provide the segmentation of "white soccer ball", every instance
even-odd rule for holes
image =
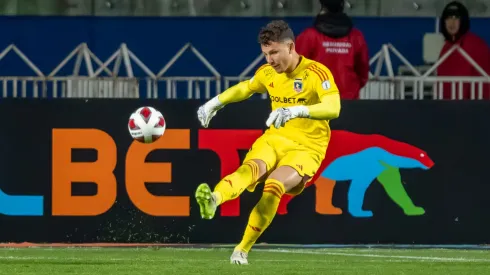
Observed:
[[[132,113],[129,119],[128,128],[132,138],[138,141],[146,143],[151,143],[157,140],[164,134],[166,127],[166,123],[164,118],[161,112],[152,107],[145,106],[137,109],[134,113]]]

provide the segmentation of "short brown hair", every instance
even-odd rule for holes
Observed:
[[[293,41],[295,40],[293,31],[285,21],[281,20],[276,20],[269,23],[264,27],[260,30],[259,34],[258,39],[259,44],[263,45],[267,45],[273,42],[282,42],[289,39]]]

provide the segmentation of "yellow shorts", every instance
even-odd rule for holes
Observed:
[[[319,168],[326,154],[321,154],[292,140],[278,135],[266,133],[256,140],[247,154],[244,160],[244,162],[254,159],[256,159],[264,161],[267,167],[267,171],[271,172],[276,168],[282,166],[289,166],[295,169],[301,177],[313,177]],[[300,194],[304,188],[304,183],[302,183],[286,193],[294,195]],[[253,192],[258,183],[258,182],[246,188],[248,191]]]

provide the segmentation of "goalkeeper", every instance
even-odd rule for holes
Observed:
[[[262,197],[252,211],[242,240],[235,248],[229,262],[236,264],[248,264],[248,253],[254,244],[273,219],[283,194],[299,195],[303,190],[305,185],[317,171],[324,157],[330,138],[329,120],[337,118],[341,110],[339,92],[331,72],[323,65],[299,55],[295,50],[294,35],[287,23],[281,20],[271,22],[261,29],[258,39],[267,63],[259,68],[250,80],[239,83],[209,101],[198,109],[198,117],[203,127],[208,127],[210,121],[216,112],[228,104],[245,100],[254,94],[268,92],[272,105],[272,110],[266,122],[269,129],[257,139],[246,156],[242,165],[233,173],[225,177],[215,186],[214,192],[206,182],[198,186],[195,194],[202,218],[212,219],[218,206],[227,201],[237,198],[246,189],[252,193],[257,184],[265,181]]]

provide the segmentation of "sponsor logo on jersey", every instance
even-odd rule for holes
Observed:
[[[306,102],[307,102],[305,98],[292,98],[286,97],[270,96],[271,101],[274,102],[292,104],[296,104],[300,103],[302,104],[306,104]]]

